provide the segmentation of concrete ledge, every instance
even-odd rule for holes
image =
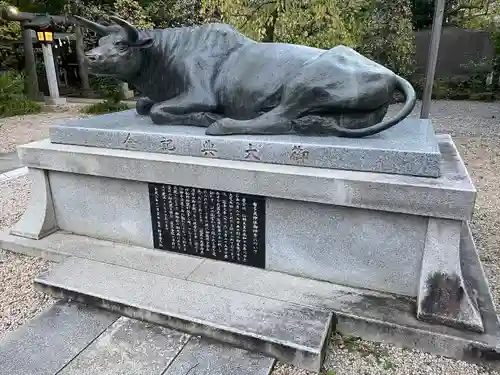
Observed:
[[[153,182],[244,193],[263,196],[385,211],[405,213],[416,215],[464,220],[471,219],[475,200],[476,191],[454,144],[449,136],[438,136],[442,158],[440,178],[429,178],[295,166],[248,162],[162,154],[56,144],[44,140],[19,147],[19,154],[22,162],[29,167],[65,172],[139,181]]]
[[[18,178],[27,174],[28,174],[28,168],[26,167],[22,167],[0,174],[0,182],[2,182]]]

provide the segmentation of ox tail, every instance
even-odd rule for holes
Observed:
[[[416,92],[410,83],[402,77],[397,76],[396,86],[396,90],[400,91],[405,96],[405,102],[403,108],[393,117],[368,127],[359,129],[351,129],[339,127],[336,127],[335,131],[335,135],[342,137],[359,138],[373,135],[386,130],[397,124],[409,115],[415,107],[416,101]]]

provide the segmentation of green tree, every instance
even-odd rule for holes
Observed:
[[[115,0],[113,7],[116,14],[125,19],[139,28],[150,29],[154,27],[154,25],[149,14],[141,5],[138,1],[134,0]]]
[[[380,0],[352,0],[348,1],[338,0],[202,0],[202,12],[206,19],[217,19],[233,25],[243,33],[254,39],[265,42],[284,42],[302,44],[328,49],[340,44],[351,46],[373,59],[405,75],[410,74],[413,55],[413,41],[410,0],[398,0],[391,2]]]
[[[445,5],[443,24],[446,26],[450,26],[480,28],[484,27],[485,23],[489,23],[493,21],[500,10],[500,5],[497,0],[446,0]],[[415,30],[427,29],[432,26],[436,0],[412,0],[411,4],[413,16],[412,19],[413,26]]]
[[[200,0],[156,0],[152,1],[144,0],[139,3],[144,7],[144,8],[148,16],[155,27],[161,28],[170,27],[189,26],[201,23],[200,6]]]
[[[390,2],[383,0],[372,0],[370,7],[363,22],[364,30],[358,51],[393,70],[402,76],[409,77],[413,72],[414,42],[414,37],[412,27],[412,16],[410,0],[394,0]]]
[[[19,22],[12,22],[4,20],[1,16],[3,12],[3,9],[9,5],[7,2],[0,0],[0,70],[5,70],[10,69],[14,67],[17,61],[16,54],[12,42],[21,38],[21,27]]]
[[[354,0],[350,1],[332,0],[219,0],[202,0],[202,12],[205,18],[212,19],[219,19],[234,26],[250,37],[260,41],[268,42],[272,41],[302,43],[321,48],[328,48],[340,43],[351,45],[355,45],[357,41],[356,34],[360,25],[359,21],[368,0]]]

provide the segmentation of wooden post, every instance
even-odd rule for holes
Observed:
[[[25,72],[27,79],[28,98],[32,100],[39,100],[43,99],[43,95],[40,92],[38,83],[38,79],[36,69],[36,63],[33,46],[31,30],[23,29],[22,33],[23,37],[24,54],[25,62]]]
[[[431,99],[437,61],[443,21],[445,4],[445,0],[436,0],[435,5],[434,20],[433,20],[429,50],[426,74],[425,86],[422,100],[422,104],[420,118],[425,119],[429,118]]]
[[[77,23],[74,28],[76,40],[75,42],[76,44],[76,52],[78,63],[79,70],[79,74],[83,91],[89,91],[90,89],[89,79],[87,69],[84,62],[84,48],[83,33],[81,28]]]

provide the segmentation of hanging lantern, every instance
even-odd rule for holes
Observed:
[[[37,41],[42,43],[49,44],[54,42],[53,31],[53,26],[51,17],[47,15],[38,15],[30,21],[22,26],[26,27],[25,28],[34,30],[36,33]]]

